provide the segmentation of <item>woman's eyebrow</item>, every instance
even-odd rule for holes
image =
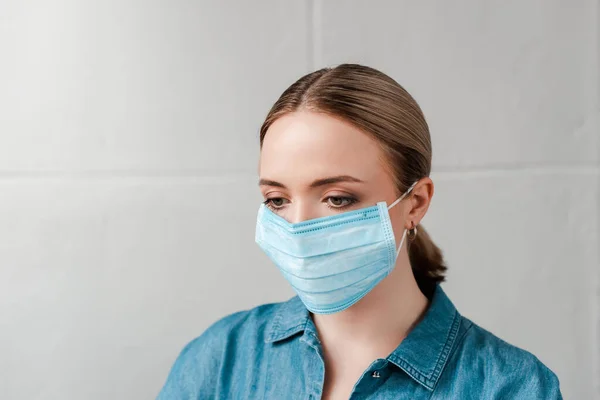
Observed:
[[[336,183],[345,182],[359,183],[363,183],[363,181],[357,178],[347,175],[338,176],[323,178],[313,181],[310,185],[311,188],[315,188]],[[268,186],[277,187],[281,188],[286,189],[285,185],[279,182],[273,180],[267,179],[259,179],[259,186]]]
[[[344,182],[363,183],[363,181],[357,178],[347,175],[342,175],[320,179],[313,181],[310,186],[312,188],[316,188],[318,187],[336,183]]]
[[[284,184],[268,179],[260,179],[259,182],[259,186],[269,186],[278,187],[286,189],[286,187]]]

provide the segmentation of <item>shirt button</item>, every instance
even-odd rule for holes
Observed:
[[[379,371],[374,371],[372,375],[373,378],[380,378],[381,376]]]

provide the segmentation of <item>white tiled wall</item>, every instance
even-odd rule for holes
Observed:
[[[74,0],[34,1],[0,0],[0,399],[146,399],[155,397],[181,347],[223,314],[292,295],[286,284],[253,243],[254,218],[260,197],[256,185],[258,129],[271,104],[290,83],[310,70],[343,62],[359,62],[379,68],[394,77],[416,97],[428,118],[433,135],[436,195],[425,224],[446,254],[450,267],[447,289],[462,313],[511,342],[535,353],[559,375],[565,398],[600,399],[599,339],[600,149],[600,6],[598,1],[445,2],[316,0],[285,2],[275,0],[250,2],[128,0],[95,2]]]

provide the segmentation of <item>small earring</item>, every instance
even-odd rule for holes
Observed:
[[[411,226],[413,226],[408,230],[407,234],[407,238],[411,241],[415,239],[417,235],[418,231],[417,232],[417,227],[414,222],[411,222]]]

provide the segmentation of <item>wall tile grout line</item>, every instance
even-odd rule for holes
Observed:
[[[178,181],[206,183],[221,182],[237,182],[243,180],[257,180],[257,174],[242,171],[238,172],[216,173],[190,170],[182,171],[160,171],[122,170],[66,171],[62,170],[50,171],[0,171],[0,182],[20,180],[101,180]],[[522,166],[478,167],[453,168],[447,167],[434,168],[431,175],[436,179],[466,179],[482,177],[496,177],[509,176],[517,174],[538,175],[555,175],[559,176],[572,175],[579,175],[600,176],[600,165],[582,165],[578,166],[554,165],[544,165],[536,166],[520,165]]]
[[[306,19],[307,42],[306,54],[307,56],[307,72],[311,72],[315,70],[314,51],[314,17],[313,15],[315,4],[314,5],[315,0],[306,0],[307,10],[306,15],[307,21]]]
[[[597,377],[595,383],[595,396],[597,400],[600,400],[600,369],[600,265],[596,266],[595,273],[595,300],[592,307],[592,318],[596,319],[595,323],[590,324],[594,330],[592,337],[594,341],[592,345],[593,354],[592,359],[592,376]],[[594,15],[595,23],[592,24],[595,30],[595,42],[593,45],[596,51],[594,63],[595,63],[595,92],[594,105],[597,110],[600,110],[600,12],[600,0],[598,0],[594,2],[596,9]],[[596,235],[597,242],[600,241],[600,198],[598,200],[596,215]],[[600,132],[597,137],[597,167],[600,168]],[[596,261],[600,264],[600,245],[596,249]],[[600,196],[600,175],[597,179],[597,188],[596,192]],[[600,131],[600,126],[596,126],[596,130]]]
[[[322,15],[322,5],[320,0],[309,0],[311,3],[311,24],[310,26],[312,42],[311,64],[311,71],[313,71],[324,67],[322,60]]]

